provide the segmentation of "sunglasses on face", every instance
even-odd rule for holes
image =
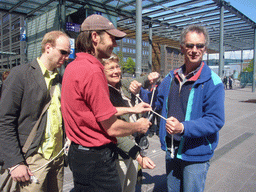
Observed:
[[[194,44],[189,43],[185,44],[186,48],[191,49],[195,48],[194,47],[195,45],[197,49],[201,49],[205,47],[205,44],[199,44],[201,43],[197,44]]]
[[[62,55],[69,55],[71,53],[69,52],[68,51],[56,48]]]

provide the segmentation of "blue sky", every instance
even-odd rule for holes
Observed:
[[[255,22],[256,22],[256,0],[227,0],[225,1],[230,2],[230,4],[245,15],[249,18]]]

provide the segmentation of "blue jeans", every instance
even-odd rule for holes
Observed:
[[[120,181],[118,173],[116,166],[115,157],[115,145],[108,145],[105,147],[101,147],[94,149],[83,147],[72,143],[69,150],[68,159],[71,171],[73,172],[74,187],[73,191],[76,192],[121,192],[122,190]]]
[[[205,184],[206,178],[207,173],[210,165],[209,161],[203,162],[193,162],[183,161],[179,159],[175,158],[173,160],[170,156],[170,152],[168,150],[166,153],[166,164],[167,184],[168,192],[203,192]]]

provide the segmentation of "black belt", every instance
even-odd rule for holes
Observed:
[[[96,147],[87,147],[77,144],[73,142],[70,144],[72,145],[78,149],[88,151],[97,151],[102,150],[108,148],[112,149],[116,148],[116,145],[113,143],[111,143],[104,145]]]

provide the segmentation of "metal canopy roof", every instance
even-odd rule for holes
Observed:
[[[148,38],[149,25],[152,25],[153,43],[165,44],[179,48],[179,39],[180,31],[189,24],[198,24],[206,26],[209,32],[211,41],[209,48],[214,52],[218,52],[219,48],[220,30],[220,5],[224,5],[224,43],[225,51],[246,50],[254,49],[254,30],[256,27],[256,23],[251,20],[228,3],[228,2],[220,0],[143,0],[142,2],[143,40],[149,39]],[[57,6],[61,2],[65,2],[66,6],[66,14],[68,15],[75,12],[79,9],[84,8],[96,7],[97,8],[119,16],[119,19],[117,23],[118,27],[125,31],[128,35],[128,37],[135,37],[136,23],[136,0],[92,0],[88,1],[78,0],[23,0],[0,0],[0,11],[2,11],[14,14],[21,14],[27,17],[31,17],[39,15]]]

